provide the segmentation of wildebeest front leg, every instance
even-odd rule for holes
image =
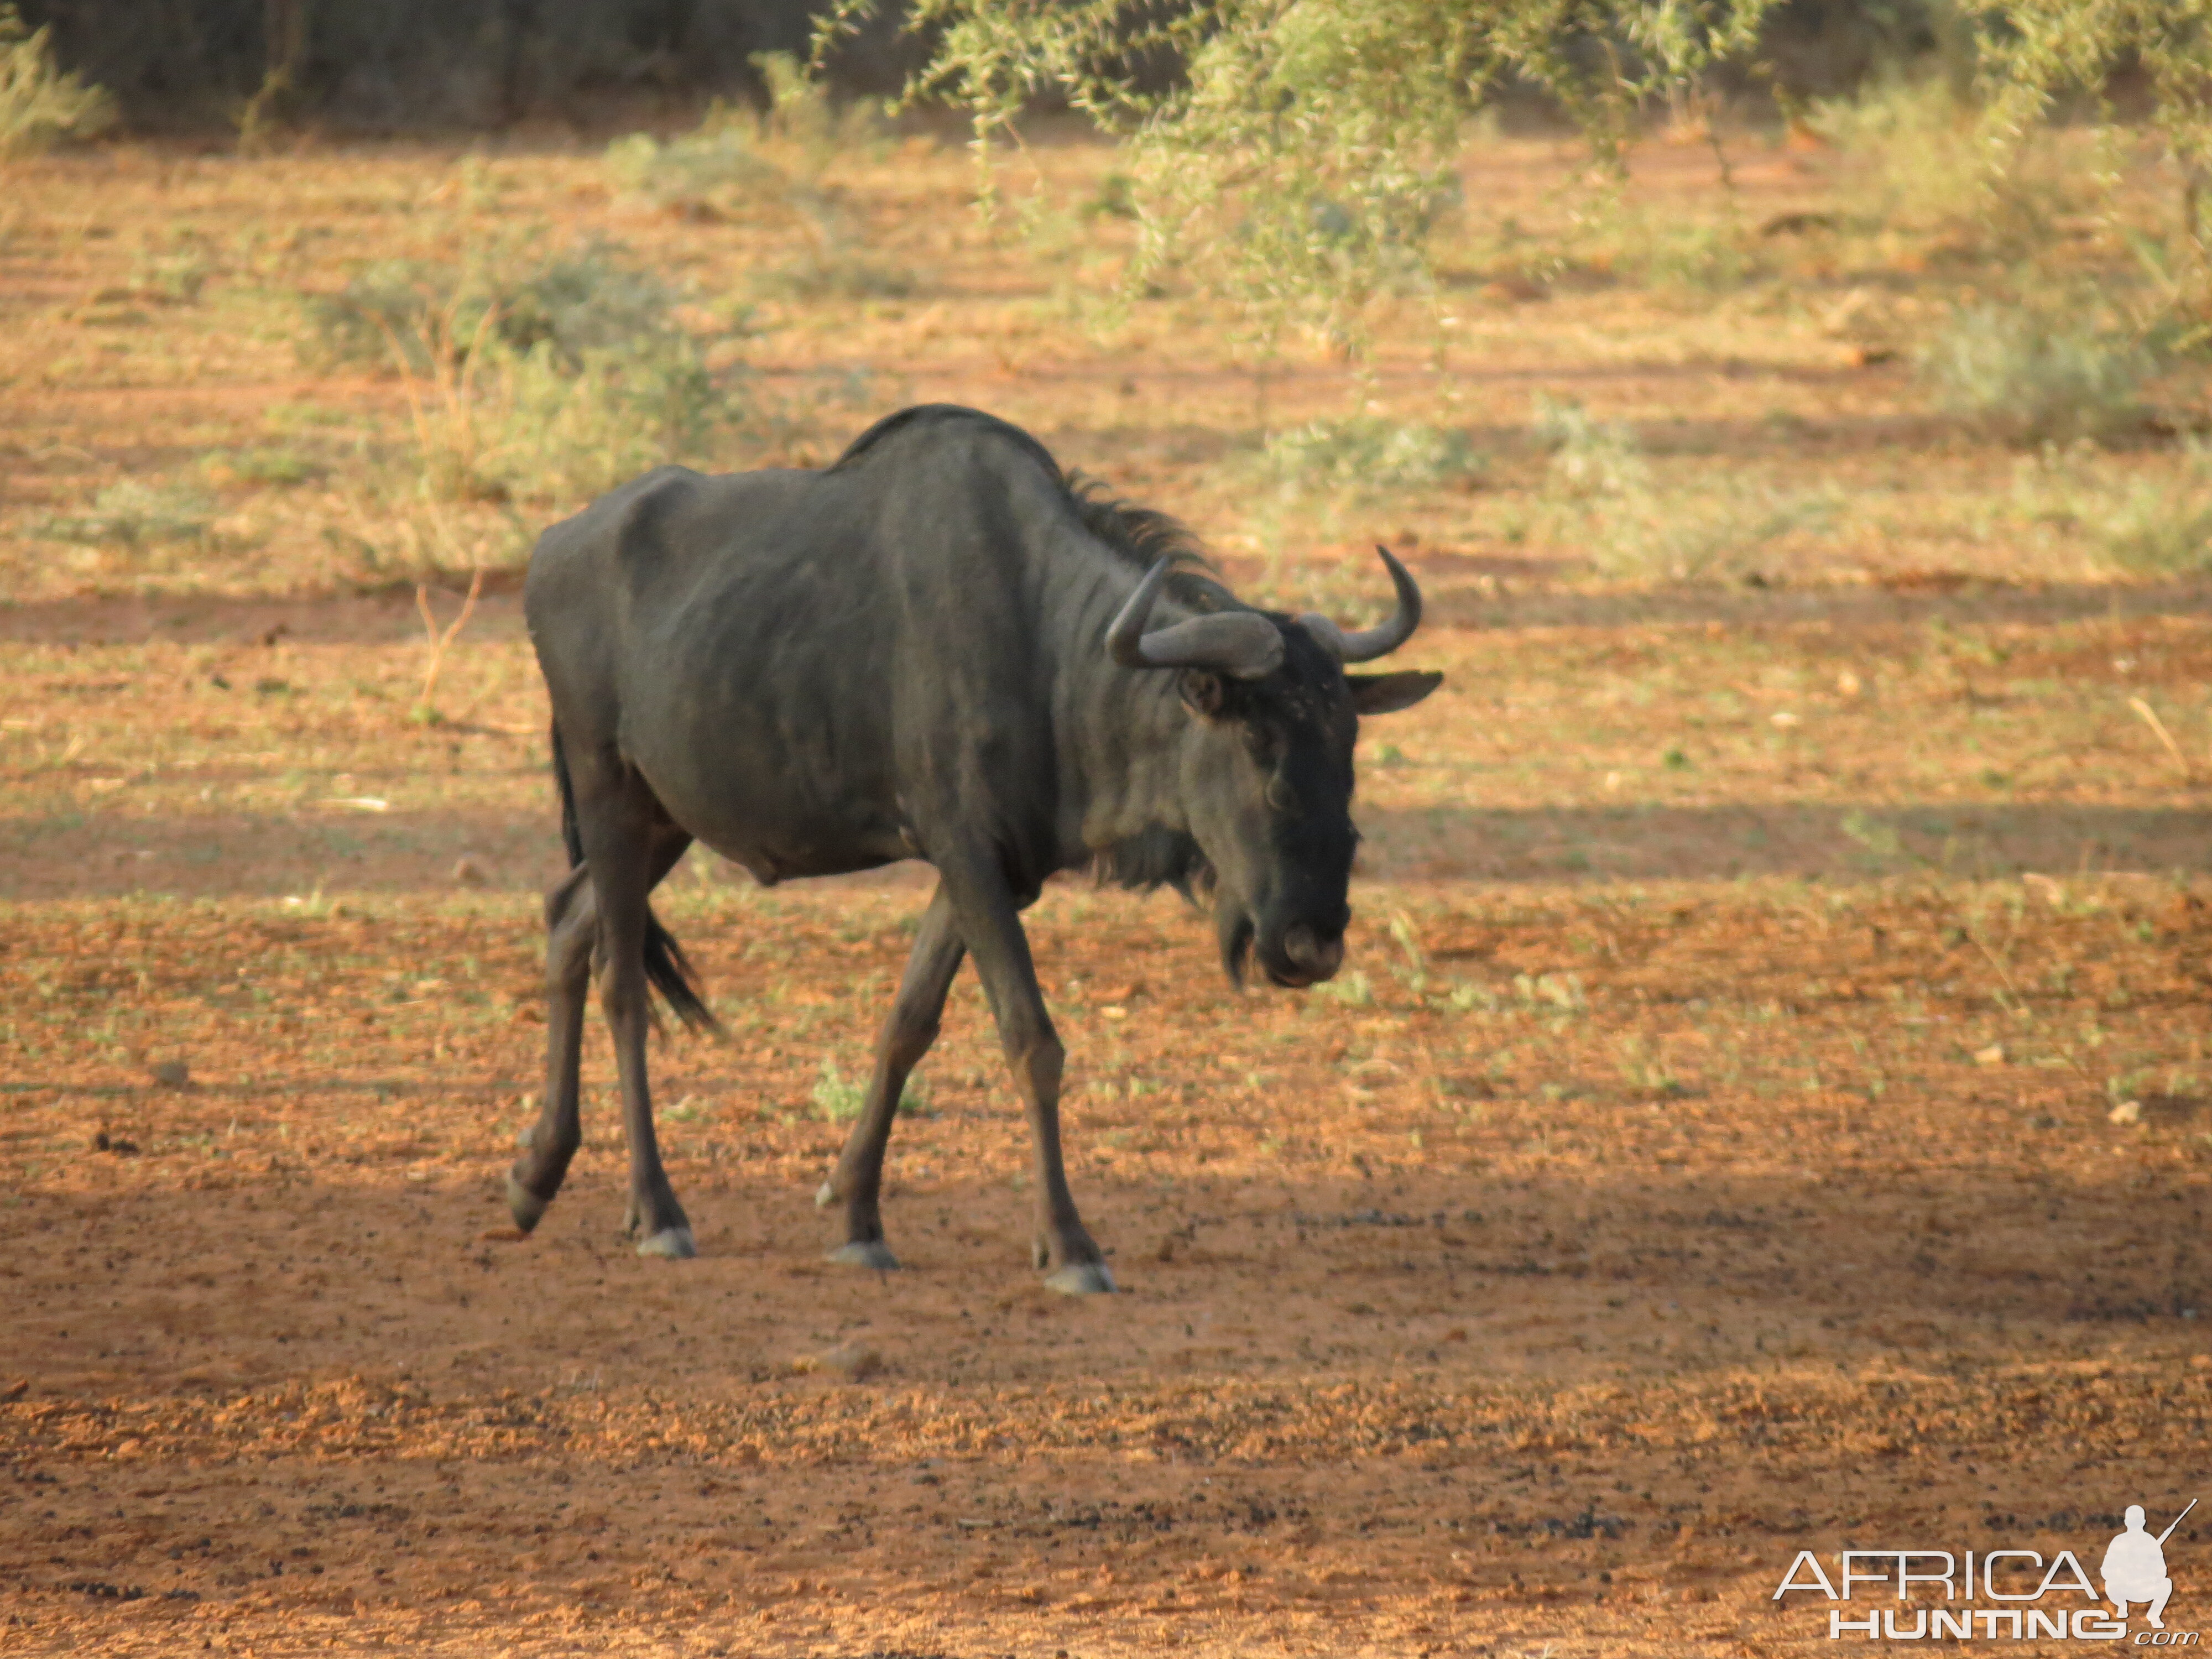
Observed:
[[[945,1000],[964,951],[950,899],[941,884],[921,918],[907,969],[879,1036],[875,1064],[862,1112],[836,1168],[817,1194],[818,1206],[844,1200],[844,1241],[829,1254],[834,1261],[876,1269],[894,1269],[899,1265],[884,1237],[878,1202],[884,1160],[905,1082],[937,1037]]]
[[[1024,1098],[1031,1132],[1037,1206],[1034,1265],[1046,1270],[1047,1286],[1066,1294],[1109,1292],[1116,1289],[1102,1253],[1083,1225],[1067,1185],[1060,1146],[1059,1106],[1064,1053],[1045,1006],[1013,897],[991,864],[978,860],[939,869],[953,897],[957,922],[991,1007],[1016,1087]]]

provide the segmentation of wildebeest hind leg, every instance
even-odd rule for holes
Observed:
[[[1030,1126],[1037,1207],[1034,1265],[1046,1270],[1046,1286],[1069,1295],[1108,1292],[1117,1288],[1102,1254],[1079,1218],[1066,1179],[1061,1151],[1058,1105],[1065,1054],[1045,1006],[1012,894],[990,860],[971,859],[956,862],[939,859],[945,887],[951,892],[959,928],[985,990],[1016,1086],[1023,1097]]]
[[[577,866],[548,893],[545,902],[548,937],[546,967],[548,1048],[545,1089],[538,1118],[520,1135],[521,1153],[507,1177],[507,1199],[518,1227],[526,1233],[534,1229],[559,1189],[580,1142],[580,1054],[582,1034],[599,919],[589,862]],[[657,884],[688,848],[691,837],[665,822],[656,828],[651,864],[652,881]]]
[[[817,1206],[826,1207],[842,1199],[845,1207],[842,1243],[830,1252],[831,1261],[881,1270],[899,1265],[884,1239],[878,1204],[884,1158],[906,1080],[935,1041],[947,991],[964,952],[950,900],[941,884],[921,919],[905,973],[879,1036],[875,1064],[861,1114],[836,1166],[817,1194]]]
[[[546,896],[545,907],[548,933],[546,969],[548,1049],[545,1089],[538,1118],[521,1134],[521,1154],[507,1176],[507,1199],[516,1224],[526,1233],[533,1230],[558,1190],[580,1141],[580,1080],[581,1036],[597,917],[588,865],[580,865]]]
[[[571,741],[565,752],[574,791],[574,821],[583,863],[587,866],[598,922],[592,962],[599,972],[601,1005],[613,1038],[629,1151],[631,1231],[640,1237],[639,1254],[684,1258],[696,1254],[690,1224],[666,1176],[657,1144],[647,1076],[647,1042],[651,1018],[646,950],[651,920],[647,902],[651,889],[688,846],[690,836],[672,823],[643,779],[611,749]]]

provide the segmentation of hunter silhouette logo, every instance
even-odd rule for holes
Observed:
[[[2114,1604],[2117,1618],[2125,1620],[2130,1602],[2148,1603],[2147,1622],[2153,1630],[2164,1630],[2163,1613],[2173,1585],[2166,1571],[2162,1546],[2197,1501],[2194,1500],[2154,1539],[2145,1532],[2145,1511],[2142,1505],[2130,1505],[2124,1513],[2125,1529],[2112,1540],[2102,1561],[2101,1576],[2108,1599]]]
[[[2161,1533],[2150,1534],[2143,1505],[2130,1505],[2103,1553],[2096,1582],[2073,1551],[2063,1549],[2047,1560],[2039,1551],[2013,1548],[1958,1552],[1939,1549],[1846,1549],[1835,1557],[1838,1571],[1832,1579],[1813,1551],[1800,1551],[1772,1595],[1777,1602],[1794,1593],[1818,1595],[1829,1603],[1829,1638],[1901,1640],[2124,1640],[2137,1647],[2196,1647],[2201,1640],[2198,1632],[2166,1630],[2163,1614],[2175,1588],[2166,1563],[2165,1545],[2197,1504],[2192,1498]],[[2130,1610],[2141,1607],[2143,1627],[2129,1636]]]

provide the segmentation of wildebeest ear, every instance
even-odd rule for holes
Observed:
[[[1226,688],[1222,676],[1211,671],[1192,669],[1181,672],[1178,679],[1178,690],[1182,701],[1193,712],[1209,719],[1219,715],[1226,700]]]
[[[1444,678],[1439,672],[1407,671],[1376,675],[1346,675],[1355,711],[1363,716],[1397,712],[1417,704],[1434,691]]]

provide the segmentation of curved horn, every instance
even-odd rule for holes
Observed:
[[[1171,561],[1164,558],[1155,563],[1110,624],[1105,639],[1109,653],[1117,664],[1133,668],[1203,668],[1247,679],[1261,678],[1279,665],[1285,652],[1281,635],[1274,623],[1255,611],[1231,611],[1200,615],[1146,635],[1145,629],[1155,600],[1171,568]]]
[[[1299,619],[1314,638],[1345,664],[1375,660],[1403,645],[1416,629],[1422,615],[1422,597],[1413,577],[1387,548],[1378,544],[1377,551],[1393,579],[1397,596],[1397,610],[1391,618],[1373,629],[1347,633],[1330,619],[1315,613],[1304,613]]]

